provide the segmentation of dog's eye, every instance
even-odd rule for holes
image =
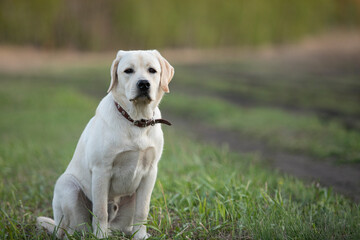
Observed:
[[[156,73],[157,72],[154,68],[150,68],[147,70],[151,73]]]
[[[127,74],[135,73],[133,72],[135,71],[131,68],[127,68],[124,72]]]

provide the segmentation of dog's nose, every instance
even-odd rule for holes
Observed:
[[[148,80],[140,80],[137,82],[137,86],[141,91],[145,91],[149,90],[150,86],[150,84]]]

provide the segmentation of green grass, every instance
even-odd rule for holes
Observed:
[[[335,121],[330,121],[326,124],[320,121],[316,116],[308,115],[293,114],[281,109],[260,107],[247,108],[236,106],[230,103],[220,99],[211,97],[192,97],[188,95],[178,94],[174,94],[164,101],[162,106],[167,109],[170,109],[180,115],[190,113],[192,118],[212,125],[218,128],[228,130],[237,131],[243,135],[257,140],[264,141],[273,148],[283,149],[310,155],[320,158],[332,158],[339,162],[360,162],[360,132],[348,130]]]
[[[323,70],[324,66],[317,67],[313,67],[308,63],[298,67],[296,62],[291,65],[285,61],[281,62],[261,61],[261,59],[256,60],[244,60],[236,62],[223,63],[213,64],[215,63],[200,64],[191,66],[187,65],[177,67],[177,77],[180,81],[173,83],[177,86],[184,88],[198,88],[205,92],[210,92],[216,95],[232,95],[257,105],[269,106],[277,106],[310,111],[324,111],[337,112],[343,115],[349,115],[360,116],[359,96],[355,90],[360,87],[358,69],[357,65],[350,62],[343,63],[341,62],[335,66],[326,67],[327,71]],[[346,68],[340,64],[348,64]],[[309,57],[308,62],[312,61]],[[334,68],[329,70],[330,67]]]
[[[265,239],[360,239],[360,206],[334,193],[330,189],[320,187],[315,183],[306,184],[295,178],[265,169],[259,165],[257,155],[240,155],[232,153],[225,147],[217,148],[194,141],[174,128],[165,126],[165,150],[159,165],[159,175],[152,197],[148,226],[154,239],[222,239],[226,238]],[[67,79],[68,73],[59,73],[50,78],[46,76],[31,77],[23,76],[19,82],[9,76],[1,76],[0,103],[0,144],[0,239],[49,239],[53,237],[35,229],[35,218],[40,215],[52,217],[51,202],[54,184],[58,176],[63,172],[71,158],[78,139],[87,122],[94,113],[99,100],[84,94],[69,85],[78,86],[77,78]],[[163,106],[172,106],[181,112],[184,104],[191,104],[201,118],[217,118],[222,109],[232,109],[233,106],[217,101],[212,112],[203,106],[213,103],[211,99],[188,100],[179,104],[180,96],[173,93],[164,99]],[[264,112],[256,109],[248,112],[244,110],[221,120],[224,125],[232,126],[235,117],[240,116],[245,125],[254,120],[255,116],[262,117]],[[311,128],[322,129],[315,120],[305,119],[291,124],[295,129],[307,126],[308,121],[313,121]],[[289,118],[280,111],[268,112],[267,115],[278,121],[278,116]],[[79,82],[86,78],[79,73]],[[254,130],[262,124],[254,123]],[[102,87],[106,91],[107,82]],[[88,234],[87,239],[95,238]]]
[[[13,82],[2,82],[0,93],[2,117],[0,119],[1,132],[0,139],[1,143],[0,150],[0,175],[2,180],[0,186],[1,206],[0,239],[30,239],[35,238],[42,239],[46,237],[43,233],[38,235],[34,226],[34,218],[40,214],[51,215],[51,199],[52,191],[56,178],[65,168],[71,157],[82,129],[94,111],[94,101],[83,96],[79,97],[77,92],[64,88],[54,88],[34,83],[20,84]]]
[[[340,163],[360,163],[360,117],[359,96],[356,90],[359,86],[358,66],[345,58],[336,62],[325,62],[313,66],[311,57],[298,58],[294,57],[287,61],[278,56],[271,61],[260,58],[243,59],[234,62],[193,64],[176,67],[177,74],[173,84],[174,89],[178,90],[168,100],[164,102],[163,107],[179,115],[186,115],[193,119],[199,120],[214,127],[238,132],[240,136],[260,141],[273,148],[284,151],[289,151],[319,159],[326,159]],[[307,63],[298,64],[299,59]]]
[[[227,149],[216,149],[212,147],[195,143],[191,140],[180,138],[181,142],[171,142],[175,135],[171,132],[168,136],[167,148],[160,166],[160,174],[153,197],[152,216],[149,223],[159,229],[157,233],[165,235],[169,233],[178,234],[184,239],[187,235],[190,239],[219,238],[284,239],[315,239],[348,238],[355,237],[358,233],[354,232],[357,223],[353,221],[359,217],[359,206],[346,204],[346,200],[334,195],[329,189],[317,187],[315,184],[307,185],[296,179],[266,170],[256,165],[256,156],[246,156],[229,153]],[[354,223],[353,227],[346,226],[345,222]]]

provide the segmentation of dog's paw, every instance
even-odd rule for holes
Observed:
[[[111,232],[107,230],[103,230],[98,229],[92,233],[97,237],[97,238],[102,239],[108,238],[109,234],[110,232],[111,234]]]
[[[124,234],[129,235],[131,235],[133,232],[133,226],[129,226],[127,227],[123,227],[121,230]]]
[[[146,232],[146,226],[142,225],[143,226],[134,227],[133,231],[134,237],[133,235],[133,239],[140,240],[144,239],[148,239],[151,235]]]
[[[144,233],[146,234],[141,238],[138,239],[147,239],[151,237],[152,236],[148,233]]]

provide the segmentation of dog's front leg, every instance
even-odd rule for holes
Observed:
[[[108,195],[110,178],[110,174],[109,170],[100,168],[95,168],[92,172],[92,192],[93,214],[93,218],[92,225],[94,234],[98,237],[101,238],[107,237],[108,229]]]
[[[133,233],[135,233],[134,238],[137,239],[147,239],[150,235],[146,231],[146,226],[143,224],[146,223],[148,214],[149,212],[151,195],[153,190],[156,179],[157,173],[157,167],[155,167],[150,170],[149,174],[144,177],[143,178],[136,192],[136,207],[135,211],[134,222]]]

